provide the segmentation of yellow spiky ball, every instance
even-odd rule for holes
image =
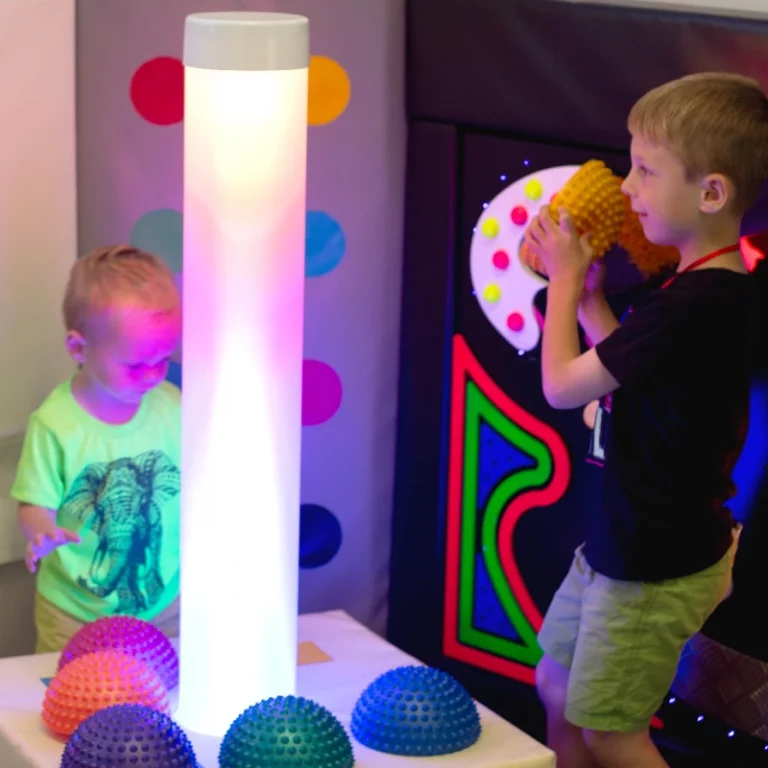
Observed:
[[[650,242],[645,236],[639,217],[632,209],[629,197],[622,192],[625,209],[624,221],[617,240],[617,244],[626,251],[630,259],[645,277],[657,274],[665,268],[675,265],[680,262],[680,254],[676,248],[669,246],[661,246]],[[621,185],[623,179],[616,177],[617,187]]]
[[[556,221],[559,221],[559,209],[563,208],[570,214],[579,233],[588,232],[595,257],[600,259],[616,242],[625,217],[624,195],[617,186],[613,172],[601,161],[593,159],[586,162],[579,169],[554,196],[551,202],[550,211]]]

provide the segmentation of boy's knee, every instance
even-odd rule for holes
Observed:
[[[569,670],[545,654],[540,661],[536,668],[536,686],[538,694],[548,711],[564,711],[567,697]]]
[[[642,760],[646,755],[648,750],[655,751],[648,732],[627,733],[600,731],[583,729],[583,738],[593,758],[601,765],[608,767],[616,765],[622,766],[630,764],[631,760]]]

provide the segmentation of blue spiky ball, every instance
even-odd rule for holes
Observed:
[[[354,761],[351,741],[343,727],[330,711],[312,701],[302,697],[287,696],[267,699],[247,709],[231,725],[222,742],[219,755],[220,768],[352,768]]]
[[[198,764],[193,748],[184,732],[170,717],[147,706],[138,704],[119,704],[100,710],[81,723],[67,742],[60,764],[60,768],[127,768],[132,765],[144,768],[197,768]]]
[[[351,729],[354,737],[362,744],[377,751],[405,756],[423,757],[449,754],[468,748],[478,740],[481,730],[480,720],[474,701],[465,689],[450,675],[434,668],[419,666],[405,666],[388,671],[369,685],[359,698],[352,715]]]

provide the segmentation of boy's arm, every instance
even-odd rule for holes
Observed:
[[[27,543],[25,561],[30,571],[35,572],[37,561],[61,545],[81,540],[77,533],[58,527],[56,520],[56,510],[59,506],[63,490],[61,447],[52,433],[33,416],[29,423],[15,480],[10,494],[19,504],[17,516],[20,531]]]
[[[578,320],[589,340],[592,346],[596,346],[621,325],[612,310],[604,294],[600,293],[582,295],[578,311]]]
[[[579,235],[568,211],[561,209],[559,225],[549,214],[548,206],[543,206],[526,230],[525,243],[540,258],[550,277],[542,343],[542,378],[545,397],[553,408],[570,409],[585,405],[623,386],[635,383],[651,383],[656,375],[670,360],[675,348],[691,331],[691,311],[684,295],[674,290],[660,292],[646,303],[642,312],[631,315],[624,324],[618,325],[587,352],[581,355],[578,331],[578,311],[581,295],[594,264],[593,254],[587,234]],[[602,309],[596,331],[598,337],[610,327],[610,319]]]
[[[46,534],[54,531],[56,527],[56,512],[53,510],[21,502],[18,506],[17,518],[20,532],[23,537],[28,543],[40,534]]]
[[[542,347],[542,375],[544,395],[550,405],[557,409],[570,409],[582,406],[613,391],[619,386],[618,382],[601,362],[594,347],[585,353],[581,354],[578,332],[578,313],[582,287],[570,280],[553,279],[550,283],[544,325]],[[610,321],[601,309],[595,329],[598,336],[610,325]],[[593,344],[599,342],[592,336]]]
[[[80,536],[76,532],[57,526],[55,511],[42,507],[21,503],[18,510],[18,521],[21,532],[27,543],[25,551],[25,563],[29,571],[35,573],[38,561],[52,552],[60,546],[67,544],[80,542]]]

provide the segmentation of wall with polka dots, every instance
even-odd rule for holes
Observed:
[[[305,346],[303,408],[300,610],[307,611],[342,608],[379,631],[385,627],[393,475],[398,350],[405,129],[402,86],[404,61],[403,0],[277,0],[109,0],[78,0],[77,35],[77,87],[79,244],[81,253],[106,242],[131,242],[161,255],[179,278],[183,272],[182,149],[184,113],[182,51],[184,17],[190,12],[218,10],[262,10],[303,13],[311,22]],[[168,377],[183,387],[183,367],[176,360]]]

